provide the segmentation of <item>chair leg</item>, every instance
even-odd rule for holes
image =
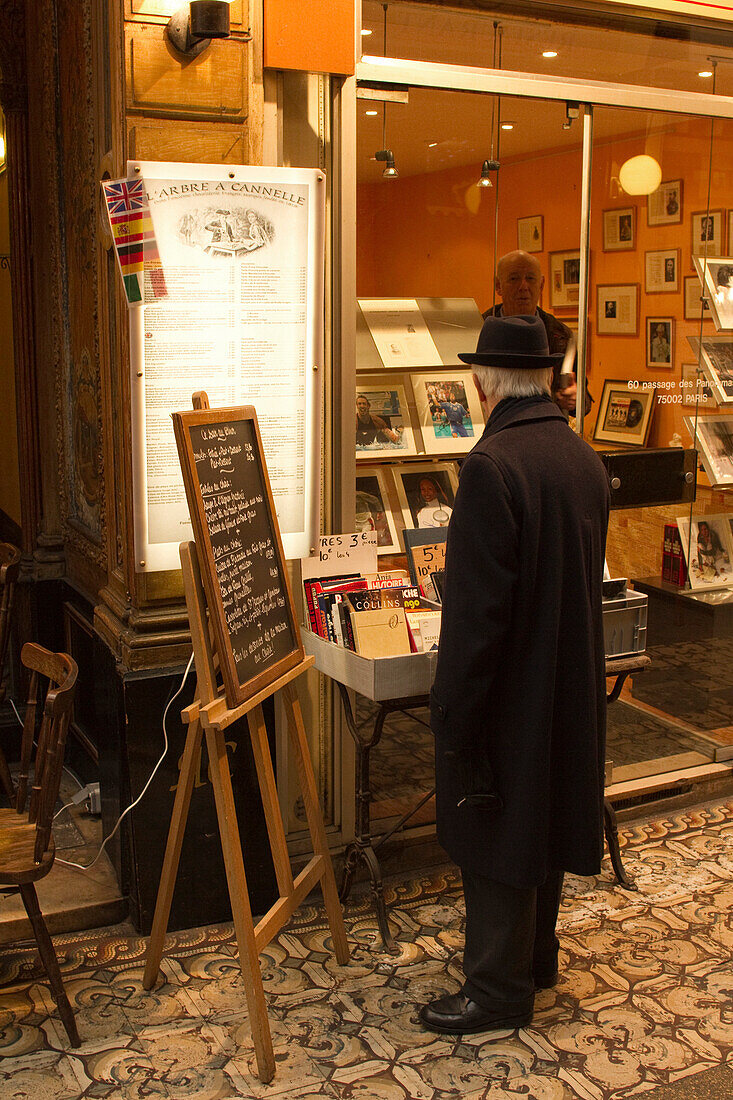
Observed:
[[[40,955],[50,983],[53,998],[58,1008],[60,1016],[72,1047],[80,1047],[80,1041],[72,1008],[64,989],[56,953],[40,909],[35,888],[32,883],[20,886],[22,898],[33,929]]]

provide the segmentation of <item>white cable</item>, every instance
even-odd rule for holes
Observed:
[[[156,773],[163,762],[168,750],[168,738],[166,726],[166,720],[169,708],[182,691],[191,668],[194,657],[192,652],[179,688],[169,701],[164,711],[162,723],[164,742],[163,751],[140,794],[120,815],[112,831],[103,842],[97,854],[90,864],[84,865],[61,859],[57,857],[56,862],[85,871],[93,867],[101,855],[109,841],[113,838],[125,816],[135,808],[145,795]]]
[[[16,717],[19,724],[23,729],[24,723],[20,716],[15,704],[12,698],[8,697],[8,700],[16,716]]]

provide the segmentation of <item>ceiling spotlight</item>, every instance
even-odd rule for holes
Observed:
[[[360,33],[362,37],[370,36],[373,34],[372,30],[370,29],[363,28]]]
[[[374,109],[370,109],[365,112],[366,116],[376,116],[378,115],[378,111]]]
[[[427,144],[429,148],[433,148],[437,146],[439,144],[436,142],[428,142]]]
[[[698,76],[702,78],[710,78],[713,76],[713,72],[710,70],[703,70],[698,73]]]
[[[395,166],[394,155],[390,149],[380,149],[375,154],[375,160],[385,162],[385,167],[382,174],[383,178],[393,179],[398,177],[398,171]]]
[[[501,123],[501,129],[508,131],[513,130],[514,126],[513,122],[506,121]]]
[[[549,59],[554,58],[558,56],[557,52],[552,50],[546,50],[548,51],[543,51],[542,56]]]
[[[477,186],[487,188],[493,186],[490,176],[490,172],[498,170],[500,166],[498,161],[492,160],[483,160],[480,178]]]

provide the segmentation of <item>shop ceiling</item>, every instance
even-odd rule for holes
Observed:
[[[618,30],[565,24],[543,19],[516,18],[394,2],[387,7],[387,54],[392,57],[547,75],[708,93],[713,92],[712,81],[697,74],[715,67],[715,91],[733,96],[733,46],[626,33]],[[387,103],[386,145],[393,150],[401,177],[479,163],[491,154],[492,118],[496,154],[498,120],[513,123],[513,129],[500,131],[498,155],[505,161],[532,157],[581,146],[581,126],[577,120],[568,128],[564,103],[505,97],[499,103],[491,96],[410,88],[406,103]],[[661,114],[642,111],[596,108],[594,134],[596,142],[660,131],[673,121]],[[382,145],[383,103],[358,99],[358,179],[364,181],[381,179],[382,165],[371,158]],[[362,27],[373,32],[363,38],[364,54],[382,55],[384,40],[384,3],[362,0]],[[555,51],[557,57],[542,57],[545,51]],[[711,66],[710,56],[723,59]]]

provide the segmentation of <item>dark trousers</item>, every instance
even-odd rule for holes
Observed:
[[[541,887],[533,888],[518,888],[497,882],[487,877],[462,871],[466,911],[464,966],[465,980],[463,991],[469,998],[488,1010],[497,1009],[531,1010],[534,998],[534,974],[540,979],[556,970],[558,945],[555,929],[562,891],[563,872],[552,873]]]

